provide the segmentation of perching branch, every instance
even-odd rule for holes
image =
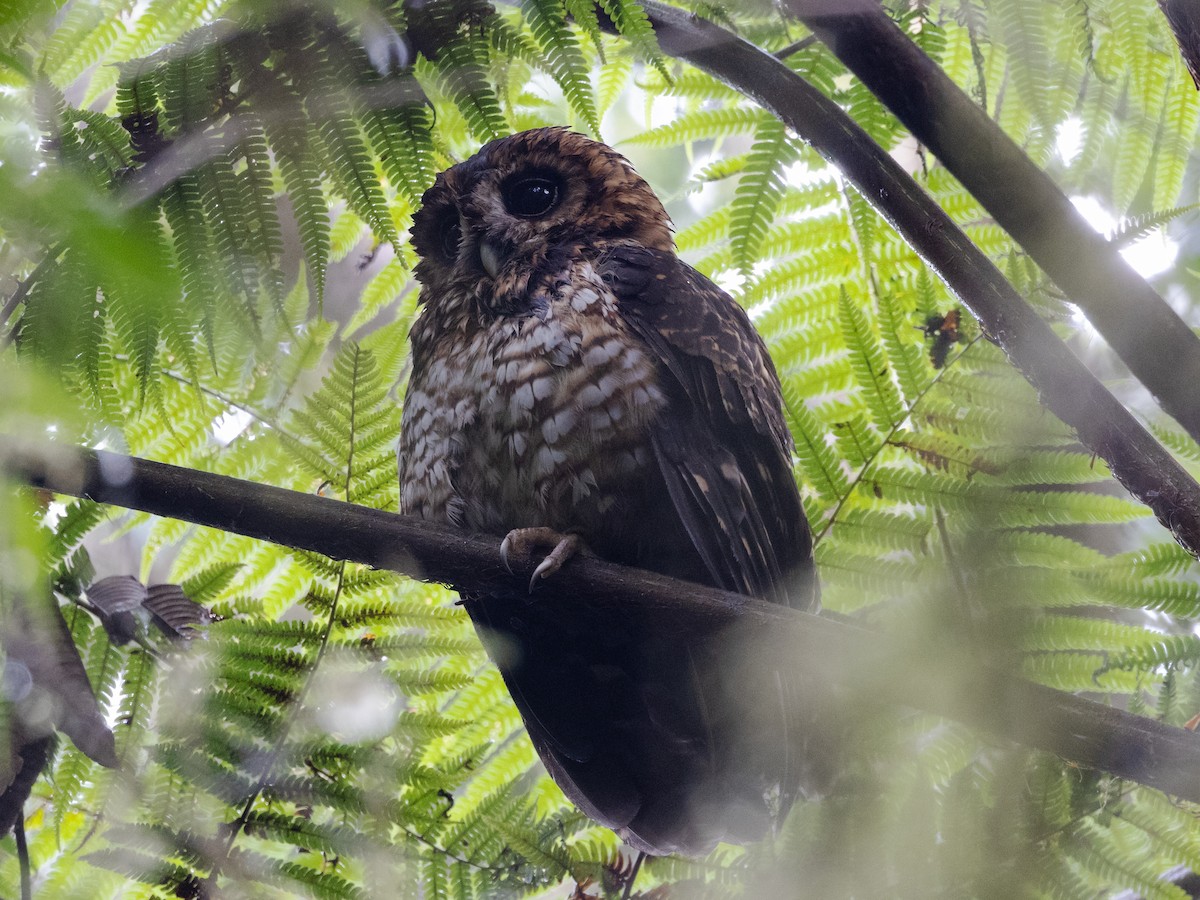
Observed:
[[[1123,259],[1117,248],[1092,229],[1053,180],[890,19],[877,0],[787,0],[787,5],[944,165],[1084,313],[1130,370],[1194,439],[1200,441],[1200,397],[1193,387],[1200,382],[1200,339],[1156,291]],[[1163,4],[1174,25],[1200,21],[1195,2]],[[1183,49],[1195,51],[1195,31]]]
[[[839,169],[925,260],[978,319],[986,335],[1000,346],[1038,392],[1044,405],[1076,431],[1082,443],[1106,461],[1116,478],[1139,500],[1147,505],[1187,551],[1200,556],[1200,486],[1074,355],[942,209],[841,108],[768,53],[715,24],[653,0],[643,1],[663,51],[705,70],[770,110]],[[1166,347],[1154,346],[1140,353],[1171,365],[1172,375],[1185,389],[1198,381],[1185,379]]]
[[[1200,802],[1200,735],[978,666],[967,651],[953,647],[920,652],[858,627],[749,598],[582,556],[554,576],[556,598],[533,599],[569,612],[579,604],[626,619],[634,610],[646,625],[676,633],[680,639],[724,625],[738,624],[764,653],[865,692],[870,698],[926,710],[1192,801]],[[0,471],[36,487],[182,520],[446,584],[462,592],[506,593],[526,590],[528,570],[509,573],[501,563],[496,538],[468,535],[433,523],[301,493],[106,452],[40,446],[34,449],[0,441]]]

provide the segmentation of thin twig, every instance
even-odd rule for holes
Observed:
[[[21,900],[32,900],[32,887],[31,870],[28,846],[24,826],[24,814],[19,812],[14,827],[14,835],[19,865]]]
[[[808,48],[817,42],[816,36],[810,34],[773,53],[774,57],[782,61],[794,54]]]
[[[622,900],[630,900],[633,887],[639,873],[642,865],[647,856],[646,852],[640,851],[635,861],[622,895]]]

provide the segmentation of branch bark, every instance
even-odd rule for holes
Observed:
[[[1099,233],[1092,229],[1050,177],[897,26],[875,0],[786,0],[786,4],[946,167],[1085,314],[1135,376],[1194,439],[1200,441],[1200,400],[1193,386],[1200,382],[1200,338]],[[1183,10],[1194,11],[1192,3],[1171,3],[1163,8],[1180,10],[1171,22],[1184,21]]]
[[[872,699],[927,710],[1082,764],[1200,803],[1200,735],[978,666],[968,650],[938,646],[924,653],[853,625],[591,558],[573,559],[555,578],[557,599],[536,601],[558,605],[567,613],[579,603],[615,617],[628,617],[634,610],[648,624],[687,639],[689,635],[736,623],[766,653],[862,691]],[[105,452],[27,445],[4,439],[0,443],[0,471],[36,487],[203,525],[446,584],[462,592],[525,592],[528,574],[511,574],[501,563],[496,538],[461,533],[429,522],[325,498]]]
[[[1043,404],[1076,431],[1081,441],[1107,462],[1115,476],[1136,498],[1147,505],[1187,551],[1200,556],[1200,486],[1073,354],[941,208],[843,110],[768,53],[715,24],[653,0],[643,1],[663,51],[705,70],[766,107],[839,169],[925,260],[978,319],[986,335],[1000,346],[1040,394]],[[1173,357],[1156,346],[1148,354],[1171,364],[1174,376],[1183,387],[1196,383],[1183,379]],[[856,10],[868,0],[852,0]]]
[[[1200,5],[1194,0],[1158,0],[1158,4],[1169,24],[1175,37],[1182,58],[1197,88],[1200,89]]]

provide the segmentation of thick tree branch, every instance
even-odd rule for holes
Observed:
[[[1200,440],[1200,397],[1193,387],[1200,382],[1200,338],[1099,233],[1092,229],[1047,173],[1043,172],[966,93],[893,22],[876,0],[786,0],[786,4],[946,167],[1085,314],[1126,365],[1194,439]],[[1177,12],[1171,23],[1186,21],[1195,28],[1194,2],[1164,4]]]
[[[643,0],[663,51],[709,72],[763,105],[836,166],[929,264],[978,319],[987,336],[999,345],[1038,391],[1044,404],[1079,435],[1082,442],[1106,461],[1117,478],[1133,495],[1146,504],[1189,552],[1200,556],[1200,486],[1101,384],[936,203],[843,110],[768,53],[715,24],[653,0]],[[1159,346],[1148,352],[1173,365],[1173,375],[1186,387],[1198,382],[1184,379],[1172,356]]]
[[[767,658],[793,660],[797,666],[856,688],[876,700],[924,709],[1195,802],[1200,802],[1200,735],[979,667],[969,652],[937,640],[917,650],[852,625],[590,558],[576,558],[555,576],[556,598],[532,601],[558,605],[567,615],[578,603],[625,620],[633,610],[648,626],[668,630],[680,638],[735,623]],[[528,572],[512,574],[501,564],[496,538],[464,534],[432,523],[320,497],[100,451],[24,446],[0,440],[0,471],[37,487],[187,521],[447,584],[463,592],[525,592]]]

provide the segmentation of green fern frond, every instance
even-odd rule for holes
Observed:
[[[607,16],[612,20],[621,36],[629,43],[638,58],[651,64],[668,84],[672,78],[647,15],[642,5],[634,0],[599,0],[599,4]]]
[[[766,115],[760,110],[749,107],[720,107],[715,109],[703,109],[682,114],[671,123],[657,127],[625,139],[622,143],[628,145],[661,148],[690,144],[700,140],[713,140],[755,131],[767,122]]]
[[[882,509],[857,507],[849,508],[840,514],[837,520],[838,540],[863,548],[874,547],[886,552],[896,550],[913,553],[921,553],[927,550],[932,524],[926,516]]]
[[[1193,666],[1200,660],[1200,639],[1190,635],[1184,636],[1160,636],[1157,641],[1149,642],[1137,648],[1114,654],[1109,657],[1106,667],[1111,669],[1142,670],[1154,669],[1158,667]]]
[[[330,215],[321,184],[321,168],[302,123],[298,96],[281,87],[275,97],[287,97],[287,106],[279,116],[267,122],[266,131],[291,202],[304,252],[310,283],[318,305],[323,302],[326,270],[330,255]]]
[[[1194,211],[1200,204],[1191,204],[1186,206],[1167,208],[1149,213],[1127,217],[1121,220],[1114,231],[1107,236],[1110,243],[1120,247],[1136,242],[1150,233],[1168,224],[1183,214]]]
[[[1067,852],[1082,868],[1108,882],[1131,884],[1148,900],[1186,900],[1187,894],[1183,889],[1163,881],[1137,848],[1118,843],[1110,833],[1088,819],[1074,829],[1073,840]]]
[[[567,25],[563,0],[521,0],[522,12],[543,55],[543,63],[562,90],[569,104],[584,119],[595,135],[600,133],[600,125],[587,64],[575,35]]]
[[[1193,563],[1193,558],[1177,544],[1160,542],[1127,553],[1115,555],[1108,560],[1107,567],[1117,571],[1130,571],[1136,576],[1161,576],[1178,574],[1187,570]]]
[[[608,62],[606,52],[604,35],[602,30],[595,0],[563,0],[564,11],[574,25],[587,36],[595,50],[596,55],[603,66],[607,66]]]
[[[1127,499],[1073,491],[1056,492],[1052,494],[987,486],[977,481],[955,481],[925,473],[919,473],[881,465],[873,474],[874,479],[887,488],[893,500],[901,499],[922,503],[930,503],[967,514],[972,510],[994,510],[997,516],[996,524],[1002,527],[1031,527],[1076,524],[1114,524],[1143,518],[1148,514],[1143,507]]]
[[[399,240],[376,171],[375,161],[370,153],[347,87],[349,75],[342,47],[318,47],[319,61],[310,69],[313,82],[305,99],[305,111],[315,124],[327,170],[356,214],[370,224],[377,237],[392,244],[399,253]]]
[[[904,418],[906,412],[889,365],[883,345],[862,310],[843,291],[839,304],[839,317],[842,333],[849,351],[851,366],[876,428],[886,434]]]
[[[807,480],[812,484],[823,499],[829,502],[836,502],[846,495],[849,489],[848,481],[839,461],[828,442],[830,432],[806,406],[803,397],[790,390],[791,379],[782,379],[786,413],[795,440],[797,457]]]
[[[673,97],[694,101],[696,105],[707,103],[712,104],[721,101],[731,104],[740,99],[741,94],[709,74],[691,69],[683,69],[667,78],[656,72],[645,72],[644,88],[654,96]]]
[[[877,298],[879,328],[887,357],[890,361],[904,402],[909,408],[918,401],[932,381],[932,374],[925,360],[925,354],[918,338],[918,330],[911,325],[911,312],[903,307],[899,294],[885,290],[879,292]]]
[[[1126,213],[1145,181],[1151,165],[1161,110],[1158,104],[1167,91],[1171,64],[1162,56],[1155,53],[1142,53],[1138,62],[1146,67],[1132,81],[1127,98],[1132,101],[1122,140],[1118,143],[1113,175],[1113,201],[1118,213]]]
[[[1155,154],[1153,185],[1150,202],[1153,210],[1165,209],[1178,202],[1200,119],[1200,98],[1189,76],[1177,64],[1169,87]]]
[[[487,49],[477,38],[469,34],[442,48],[435,66],[424,60],[418,61],[415,71],[422,82],[440,82],[462,115],[475,138],[482,142],[502,136],[508,131],[508,125],[495,92],[486,75]]]
[[[135,294],[115,294],[109,293],[106,298],[109,304],[110,316],[122,348],[133,361],[139,385],[139,400],[144,403],[147,398],[157,394],[158,353],[163,321],[160,307],[153,299]]]
[[[278,887],[289,890],[301,885],[309,891],[312,896],[334,900],[367,900],[368,894],[360,887],[331,871],[320,871],[292,862],[276,862],[271,866],[281,877],[274,880]]]
[[[386,108],[372,109],[366,112],[365,128],[390,182],[413,208],[417,207],[424,192],[432,184],[437,171],[432,134],[433,116],[428,106],[417,102]]]
[[[780,121],[771,117],[757,129],[754,143],[739,181],[730,213],[730,235],[733,260],[744,275],[749,275],[754,261],[759,258],[768,227],[773,219],[784,191],[783,169],[800,158],[793,139]]]
[[[106,0],[78,8],[72,7],[43,49],[40,68],[45,71],[60,85],[68,85],[88,67],[97,63],[117,40],[121,32],[120,17],[131,4],[126,0]]]

